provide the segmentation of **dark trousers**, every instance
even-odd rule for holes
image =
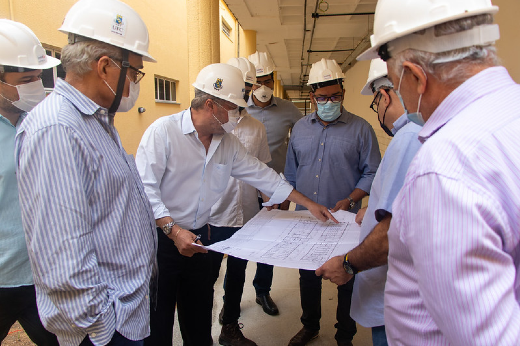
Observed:
[[[158,265],[159,269],[158,278],[157,303],[155,309],[152,306],[150,319],[151,335],[143,342],[147,346],[171,346],[172,342],[175,308],[177,309],[179,324],[184,346],[207,346],[212,345],[211,329],[212,315],[213,293],[210,277],[211,275],[210,258],[209,254],[196,253],[191,257],[181,256],[174,243],[158,228]],[[208,244],[208,227],[206,225],[199,229],[191,231],[195,234],[201,234],[201,240],[202,244]]]
[[[268,295],[271,289],[273,277],[273,266],[268,264],[257,263],[257,269],[253,281],[253,285],[255,289],[257,296],[263,296]],[[263,208],[262,204],[263,200],[260,198],[258,198],[259,208],[261,209]]]
[[[31,340],[38,346],[58,346],[59,344],[56,336],[45,329],[39,317],[37,308],[35,288],[34,285],[26,286],[4,288],[0,288],[0,344],[7,335],[12,325],[18,320]]]
[[[249,261],[238,258],[232,256],[228,256],[226,274],[224,282],[224,305],[223,324],[227,324],[237,322],[240,316],[240,305],[245,281],[247,262]],[[211,237],[210,244],[215,243],[230,238],[234,233],[240,229],[239,227],[221,227],[211,226]],[[223,257],[222,253],[210,251],[212,274],[211,273],[213,286],[218,278]]]
[[[257,296],[264,296],[270,293],[273,277],[273,266],[268,264],[257,263],[257,268],[253,283]]]
[[[116,330],[111,340],[106,346],[142,346],[143,344],[143,340],[136,341],[130,340],[126,338],[118,332]],[[94,345],[90,340],[88,334],[79,346],[92,346]]]
[[[320,329],[321,309],[321,301],[322,281],[321,277],[316,276],[314,271],[300,269],[300,288],[302,312],[301,321],[305,328],[316,331]],[[356,324],[354,320],[350,317],[350,309],[354,278],[344,285],[338,286],[338,303],[336,315],[337,321],[335,325],[337,329],[335,339],[339,341],[347,341],[352,340],[357,331]]]

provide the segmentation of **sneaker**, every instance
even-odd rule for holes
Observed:
[[[219,337],[219,344],[226,346],[257,346],[257,344],[251,340],[246,338],[242,333],[241,330],[243,326],[241,323],[236,322],[228,324],[222,326],[221,333]]]

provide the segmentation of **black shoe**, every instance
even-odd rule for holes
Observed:
[[[224,307],[225,306],[223,306],[218,316],[218,321],[220,325],[223,325],[224,308]]]
[[[290,341],[288,345],[289,346],[302,346],[306,345],[312,340],[318,337],[319,333],[319,331],[314,331],[307,329],[304,326]]]
[[[222,326],[221,333],[219,337],[219,344],[226,346],[257,346],[257,344],[251,340],[246,338],[242,333],[240,329],[242,328],[242,324],[239,325],[237,321],[233,323],[227,324]]]
[[[267,295],[261,296],[257,296],[256,299],[256,303],[262,306],[264,312],[270,315],[278,315],[279,313],[277,306],[272,299],[268,293]]]
[[[337,345],[340,346],[353,346],[352,341],[337,341]]]

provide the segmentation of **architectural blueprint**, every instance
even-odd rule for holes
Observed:
[[[323,222],[318,220],[308,211],[286,211],[274,210],[268,211],[264,208],[252,219],[230,238],[207,247],[208,249],[252,261],[270,264],[283,267],[315,270],[331,257],[344,254],[359,244],[360,226],[355,223],[355,214],[341,210],[332,215],[341,223],[337,224],[331,221]]]

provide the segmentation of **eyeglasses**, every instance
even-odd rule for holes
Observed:
[[[381,99],[382,95],[380,91],[378,91],[371,104],[370,103],[370,107],[375,113],[379,114],[378,111],[379,104]]]
[[[329,100],[333,103],[338,103],[342,101],[343,97],[342,95],[333,95],[329,97],[325,96],[314,96],[315,99],[318,104],[324,104],[328,102]]]
[[[131,64],[127,61],[122,61],[121,63],[123,67],[126,67],[130,69],[130,75],[133,79],[132,81],[136,84],[137,84],[144,78],[145,74],[145,73],[138,69],[130,65]],[[121,61],[121,60],[110,57],[109,57],[112,62],[120,69],[122,68],[114,61],[114,59],[117,60]]]

